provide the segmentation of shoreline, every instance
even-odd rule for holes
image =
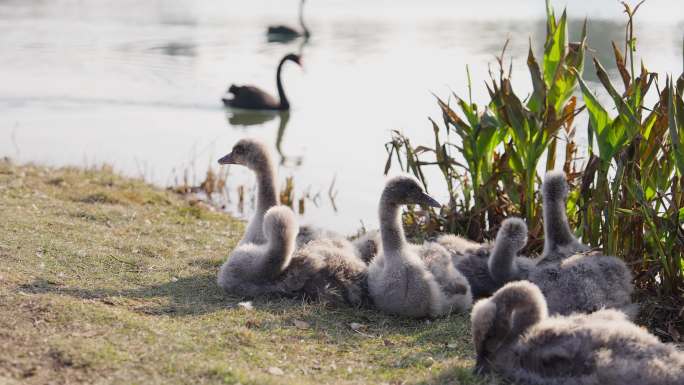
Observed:
[[[417,383],[432,384],[453,383],[474,384],[480,382],[471,372],[473,364],[468,315],[456,315],[431,321],[402,320],[373,311],[344,308],[332,309],[320,304],[275,298],[253,300],[251,310],[239,305],[244,299],[225,296],[215,283],[217,269],[241,236],[245,224],[226,215],[192,204],[175,193],[117,175],[107,169],[87,170],[19,165],[0,160],[0,207],[3,217],[0,226],[0,378],[0,382],[29,384],[56,383],[155,383],[298,384]]]

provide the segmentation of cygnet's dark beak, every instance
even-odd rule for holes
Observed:
[[[440,203],[428,195],[424,193],[422,193],[419,204],[426,206],[439,208],[441,205]]]
[[[222,165],[231,164],[235,164],[235,160],[234,162],[232,155],[233,156],[232,152],[231,152],[218,160],[218,163]]]

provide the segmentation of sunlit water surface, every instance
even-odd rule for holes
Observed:
[[[544,5],[542,0],[423,1],[310,0],[305,13],[314,37],[303,47],[298,40],[288,44],[268,43],[265,33],[268,24],[280,23],[297,24],[297,0],[90,0],[56,0],[46,1],[0,0],[0,154],[21,162],[84,166],[108,163],[124,174],[143,177],[162,186],[172,185],[186,173],[196,182],[242,136],[258,137],[280,150],[279,182],[293,175],[296,199],[307,193],[318,198],[307,202],[303,220],[350,233],[363,223],[370,228],[377,225],[376,205],[384,179],[385,145],[392,130],[400,130],[412,137],[414,144],[430,144],[432,132],[427,116],[440,117],[431,92],[447,97],[450,91],[466,96],[466,64],[470,65],[474,85],[473,100],[484,101],[488,67],[508,37],[512,40],[506,55],[513,60],[515,86],[524,91],[530,88],[525,62],[529,36],[540,50],[544,33]],[[682,67],[682,36],[684,32],[684,0],[649,0],[638,16],[638,46],[651,71],[680,74]],[[275,66],[282,55],[302,50],[305,70],[289,64],[284,72],[286,90],[293,106],[288,121],[278,116],[241,116],[224,110],[219,98],[230,83],[250,83],[275,93]],[[590,46],[615,76],[609,48],[611,40],[622,41],[624,20],[618,1],[574,0],[568,5],[571,18],[571,37],[577,37],[582,19],[589,16]],[[235,203],[235,186],[244,184],[253,189],[253,177],[244,168],[232,167],[227,183]],[[448,199],[440,180],[433,175],[432,193],[444,202]],[[327,195],[333,180],[336,194],[335,210]],[[588,64],[586,76],[591,80],[592,64]],[[566,4],[556,1],[558,9]]]

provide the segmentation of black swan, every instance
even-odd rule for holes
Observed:
[[[301,0],[299,8],[299,22],[301,27],[301,31],[289,26],[281,25],[269,26],[267,34],[269,41],[278,42],[286,42],[303,36],[307,40],[311,35],[309,30],[304,23],[303,9],[304,9],[305,0]]]
[[[282,58],[277,68],[277,75],[276,77],[279,100],[266,92],[254,86],[243,86],[231,85],[228,90],[232,97],[226,95],[221,99],[226,107],[254,110],[289,110],[290,105],[284,91],[281,78],[281,74],[284,63],[288,61],[292,61],[301,66],[301,56],[294,54],[288,54]]]

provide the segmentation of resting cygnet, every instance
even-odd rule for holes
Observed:
[[[369,231],[351,241],[347,238],[335,232],[309,226],[301,226],[297,238],[297,246],[305,245],[311,241],[324,239],[331,240],[339,244],[346,243],[353,251],[364,263],[369,264],[378,253],[381,248],[381,241],[379,231],[375,230]]]
[[[542,293],[538,287],[526,280],[507,284],[496,292],[491,298],[479,301],[474,307],[471,315],[473,340],[477,356],[476,372],[483,374],[491,371],[516,384],[537,385],[611,385],[616,384],[665,385],[684,384],[684,354],[671,345],[660,342],[656,337],[626,319],[624,314],[613,310],[602,310],[589,314],[576,314],[569,316],[548,316],[547,304]]]
[[[499,254],[496,263],[490,259],[490,275],[501,285],[510,281],[526,279],[538,285],[546,297],[550,314],[569,314],[575,312],[592,312],[605,307],[619,309],[634,319],[639,308],[630,301],[633,289],[631,272],[623,261],[612,256],[585,254],[573,254],[589,250],[587,246],[580,243],[572,234],[564,208],[568,190],[564,174],[556,172],[547,173],[543,183],[545,244],[544,253],[532,268],[529,261],[522,258],[516,258],[511,254]]]
[[[543,220],[545,242],[543,251],[541,256],[541,260],[550,262],[559,261],[577,253],[583,253],[591,250],[588,246],[581,243],[574,235],[570,227],[566,212],[566,203],[569,192],[565,173],[561,171],[551,171],[546,173],[542,186]]]
[[[473,242],[452,234],[440,236],[436,242],[445,247],[452,254],[452,261],[457,270],[465,276],[470,284],[473,296],[476,299],[489,296],[504,284],[509,281],[527,273],[534,265],[534,260],[524,257],[518,256],[518,252],[524,247],[527,241],[527,228],[524,222],[517,218],[510,218],[503,221],[493,244],[481,244]],[[499,268],[498,264],[505,264],[503,268]]]
[[[379,230],[370,230],[360,235],[352,241],[357,254],[366,264],[370,264],[373,258],[381,252],[382,248],[382,244],[381,235]]]
[[[276,172],[272,158],[265,144],[254,139],[245,138],[237,142],[230,153],[219,159],[218,163],[223,165],[232,164],[244,165],[256,174],[257,182],[257,204],[256,211],[249,223],[246,231],[239,244],[251,243],[262,244],[266,242],[262,225],[266,211],[272,207],[278,204],[278,195],[276,185]],[[334,239],[338,242],[349,242],[345,237],[333,232],[307,226],[302,226],[297,235],[296,245],[300,247],[315,239]],[[356,251],[355,252],[363,261],[370,261],[375,255],[370,253],[379,249],[379,239],[371,238],[363,241],[356,241],[352,243]],[[375,241],[375,247],[370,247],[365,243]]]
[[[249,297],[271,294],[319,300],[337,305],[341,304],[364,305],[367,299],[366,278],[367,266],[354,253],[347,243],[340,243],[330,239],[314,240],[295,250],[295,240],[298,228],[294,213],[286,206],[274,206],[266,212],[263,222],[263,230],[266,240],[264,244],[245,243],[238,246],[221,267],[218,276],[218,283],[227,293],[240,296]]]
[[[371,263],[368,270],[368,284],[369,292],[375,306],[384,312],[415,318],[440,316],[455,311],[463,311],[471,307],[472,297],[467,280],[452,266],[450,253],[443,247],[436,243],[428,242],[421,245],[409,244],[405,238],[402,224],[400,208],[406,204],[415,204],[439,207],[439,203],[425,193],[415,179],[407,176],[398,176],[388,180],[382,193],[379,206],[380,228],[382,243],[382,251]]]
[[[254,215],[249,222],[245,234],[238,244],[264,244],[266,240],[263,229],[264,216],[267,210],[277,205],[278,199],[276,187],[276,176],[275,171],[271,157],[265,145],[258,141],[251,139],[242,139],[235,144],[231,152],[218,160],[218,163],[222,165],[235,164],[243,165],[255,173],[257,181],[257,187],[256,210]]]

